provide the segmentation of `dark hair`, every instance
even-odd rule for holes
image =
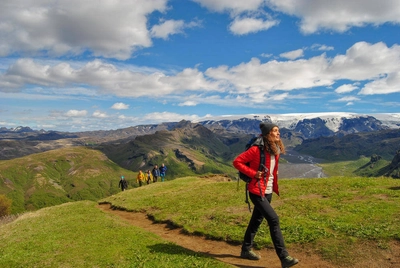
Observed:
[[[284,144],[283,143],[281,139],[280,140],[276,142],[271,140],[269,135],[267,136],[263,136],[264,146],[265,146],[265,150],[272,154],[277,155],[286,153]]]

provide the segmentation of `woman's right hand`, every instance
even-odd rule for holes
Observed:
[[[254,177],[258,180],[262,178],[263,178],[264,172],[262,171],[257,171],[255,176]]]

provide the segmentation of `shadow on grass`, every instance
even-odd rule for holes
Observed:
[[[389,187],[390,190],[400,190],[400,186],[395,186],[397,187]]]
[[[226,254],[215,254],[208,252],[200,252],[202,251],[197,252],[184,248],[180,246],[169,243],[167,244],[163,244],[159,243],[161,244],[157,244],[149,246],[148,247],[151,251],[152,252],[156,253],[173,254],[178,254],[190,256],[200,256],[208,258],[219,259],[228,258],[241,259],[238,255]],[[258,266],[238,265],[234,265],[237,267],[243,268],[248,267],[257,268],[266,267],[264,266]]]

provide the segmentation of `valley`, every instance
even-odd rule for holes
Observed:
[[[279,164],[279,179],[306,178],[321,178],[328,176],[323,172],[322,168],[316,164],[323,162],[323,159],[318,159],[311,156],[301,154],[293,150],[288,149],[286,154],[281,157],[288,162],[283,162]]]

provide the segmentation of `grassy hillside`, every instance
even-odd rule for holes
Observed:
[[[332,136],[334,137],[323,137],[305,140],[302,144],[295,147],[295,150],[300,153],[331,161],[351,161],[358,160],[362,156],[370,157],[375,154],[380,156],[387,161],[391,161],[395,155],[397,150],[399,150],[400,138],[400,129],[371,132],[350,134],[342,137]]]
[[[237,173],[232,166],[232,161],[235,155],[242,151],[246,143],[249,139],[249,135],[243,135],[239,137],[234,136],[229,138],[216,134],[201,125],[187,123],[184,128],[177,128],[171,131],[159,131],[154,134],[139,136],[129,142],[125,142],[118,144],[103,144],[97,148],[103,152],[114,162],[127,169],[134,171],[152,169],[155,164],[159,166],[164,162],[168,169],[167,174],[167,178],[175,178],[192,175],[215,174],[228,174],[233,177]]]
[[[100,267],[160,267],[160,263],[164,267],[215,267],[220,268],[229,266],[215,260],[200,255],[163,240],[157,236],[142,230],[131,225],[119,218],[112,217],[97,208],[95,202],[89,201],[80,201],[42,209],[34,212],[25,213],[13,222],[0,226],[0,267],[6,268],[10,267],[69,267],[73,268]]]
[[[388,168],[391,162],[384,159],[380,159],[372,164],[369,157],[361,157],[357,160],[353,161],[348,161],[334,162],[319,164],[323,169],[325,174],[329,176],[352,176],[373,177],[377,177],[386,176],[387,172],[388,172]]]
[[[116,193],[119,191],[118,186],[120,175],[125,175],[129,182],[133,182],[136,175],[132,172],[124,169],[108,159],[103,153],[83,147],[71,147],[69,148],[59,149],[31,155],[10,160],[0,161],[0,194],[4,194],[13,201],[12,206],[12,213],[18,213],[27,210],[35,210],[41,208],[60,204],[71,201],[82,200],[97,200]]]
[[[272,203],[280,216],[282,229],[288,248],[304,249],[309,254],[317,254],[338,267],[361,267],[354,265],[359,261],[375,263],[375,267],[395,267],[395,247],[399,247],[400,235],[400,188],[398,180],[379,178],[370,178],[333,177],[324,179],[302,179],[280,180],[281,197],[274,196]],[[162,261],[164,267],[227,267],[220,263],[161,240],[160,238],[135,227],[96,208],[96,203],[89,201],[79,201],[51,207],[24,214],[14,221],[0,226],[0,267],[158,267]],[[237,190],[237,183],[209,178],[186,177],[163,183],[158,183],[122,192],[98,201],[109,203],[119,209],[144,212],[156,221],[183,227],[185,232],[240,244],[250,215],[244,202],[243,184]],[[264,223],[256,237],[256,248],[272,247],[267,227]]]
[[[281,218],[281,226],[288,246],[305,248],[314,254],[319,254],[334,264],[347,263],[349,268],[360,258],[367,258],[366,252],[390,251],[391,244],[400,240],[400,190],[399,181],[385,178],[338,177],[319,179],[307,179],[281,180],[280,185],[282,194],[280,198],[274,196],[273,205]],[[243,183],[238,191],[236,182],[217,182],[207,179],[200,179],[193,177],[186,177],[162,184],[155,184],[125,192],[100,200],[111,204],[116,208],[132,211],[144,211],[158,222],[168,222],[176,226],[183,227],[187,233],[199,234],[216,239],[240,243],[250,215],[244,202]],[[256,238],[257,248],[271,247],[272,243],[268,234],[268,230],[264,226]],[[377,254],[373,258],[385,258]]]

